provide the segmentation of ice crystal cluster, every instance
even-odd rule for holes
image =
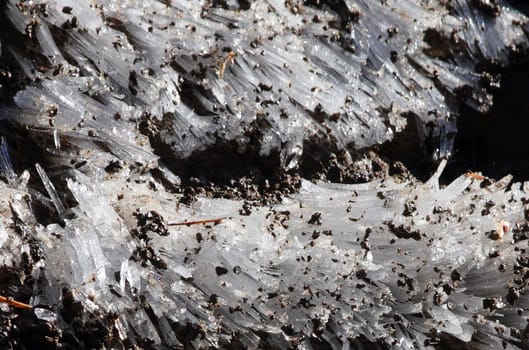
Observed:
[[[229,141],[242,153],[248,150],[262,156],[279,153],[278,169],[295,171],[309,142],[336,149],[363,149],[389,141],[413,122],[428,153],[436,160],[451,155],[459,102],[483,112],[493,103],[489,90],[498,84],[497,67],[505,65],[527,44],[527,19],[504,1],[345,0],[341,1],[132,1],[18,1],[8,0],[2,5],[1,28],[2,77],[0,118],[5,137],[0,146],[1,193],[0,202],[0,276],[18,276],[10,294],[25,296],[34,307],[9,322],[28,319],[47,336],[27,338],[13,327],[1,345],[89,348],[258,348],[343,349],[373,346],[394,349],[431,349],[442,346],[488,349],[528,347],[529,296],[525,294],[529,275],[527,186],[507,178],[494,182],[474,174],[462,175],[444,188],[438,184],[446,159],[428,182],[388,176],[361,185],[301,182],[301,189],[269,205],[203,195],[184,202],[176,162]],[[29,144],[38,150],[38,155],[25,154]],[[28,171],[12,166],[30,163]]]
[[[138,134],[138,124],[143,122],[144,133],[178,157],[185,157],[194,151],[225,140],[234,140],[243,149],[254,134],[262,155],[279,149],[284,167],[295,167],[306,141],[314,137],[325,139],[339,147],[350,145],[361,148],[385,141],[404,128],[410,116],[418,116],[425,137],[441,139],[434,156],[449,154],[455,126],[456,101],[459,94],[476,109],[487,109],[491,102],[486,87],[496,83],[494,75],[478,67],[478,63],[491,62],[506,63],[511,52],[527,41],[523,27],[527,19],[500,1],[484,1],[479,7],[471,4],[481,1],[287,1],[272,0],[245,2],[189,1],[7,1],[4,12],[12,26],[5,50],[16,60],[32,83],[14,96],[15,106],[5,117],[32,127],[45,127],[58,133],[102,143],[113,153],[131,160],[148,161],[149,148]],[[20,46],[17,33],[29,39]]]

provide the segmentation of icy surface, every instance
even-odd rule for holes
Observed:
[[[4,208],[11,205],[20,225],[39,241],[46,263],[41,277],[49,282],[44,294],[32,296],[57,306],[59,296],[68,289],[89,315],[115,315],[112,325],[122,341],[134,343],[144,337],[164,346],[187,345],[197,348],[222,346],[236,341],[252,349],[260,344],[282,348],[292,345],[312,348],[314,339],[324,340],[333,347],[352,346],[360,335],[365,341],[382,343],[391,348],[426,348],[444,334],[481,348],[495,349],[505,343],[519,349],[527,346],[527,338],[521,332],[527,325],[527,299],[525,295],[527,228],[524,215],[527,191],[522,184],[514,184],[507,190],[508,179],[487,185],[464,174],[444,188],[439,188],[436,176],[425,184],[397,183],[392,180],[355,185],[317,184],[304,181],[300,193],[271,207],[256,207],[242,215],[243,201],[200,198],[189,206],[176,206],[174,195],[165,192],[150,176],[131,172],[126,168],[107,177],[87,165],[80,171],[74,171],[67,185],[77,203],[61,225],[32,223],[20,190],[10,189],[4,185]],[[8,234],[13,215],[3,215],[1,223],[3,257],[14,256],[24,247],[16,233]],[[213,218],[223,218],[216,224],[171,225]],[[181,327],[193,327],[201,336],[182,338]],[[51,310],[38,310],[38,317],[53,321],[56,316]],[[95,182],[83,173],[92,172],[102,181]]]
[[[356,348],[376,344],[389,349],[432,349],[438,344],[485,349],[528,348],[528,267],[527,184],[513,183],[508,177],[494,183],[476,174],[462,175],[445,187],[438,184],[446,160],[428,182],[388,177],[357,185],[303,182],[299,191],[270,206],[204,195],[186,203],[180,190],[180,178],[159,157],[180,161],[195,152],[233,141],[241,152],[248,148],[263,156],[277,151],[283,169],[295,169],[308,142],[339,149],[369,147],[390,139],[416,121],[420,136],[437,159],[451,154],[458,100],[484,111],[493,103],[487,89],[498,82],[482,65],[505,65],[518,46],[526,45],[526,18],[502,1],[223,1],[123,1],[7,1],[2,9],[9,41],[2,36],[2,56],[13,59],[24,77],[0,110],[0,119],[20,134],[10,135],[19,168],[38,158],[27,171],[14,171],[6,141],[0,142],[0,262],[3,274],[15,275],[28,286],[35,320],[60,329],[56,337],[76,348],[223,348]],[[24,153],[24,146],[39,148],[38,156]],[[89,343],[102,330],[103,343]]]
[[[234,140],[243,150],[251,139],[258,142],[261,153],[280,152],[283,167],[296,167],[305,143],[317,136],[338,148],[346,146],[362,148],[391,139],[414,118],[418,118],[422,137],[433,139],[432,157],[444,157],[451,153],[459,98],[477,110],[488,110],[492,101],[486,89],[498,83],[494,74],[482,69],[484,63],[505,64],[512,53],[527,42],[523,27],[528,20],[501,0],[492,4],[460,0],[450,2],[409,0],[389,1],[341,1],[321,2],[279,1],[231,2],[201,1],[43,1],[21,2],[7,1],[5,12],[14,29],[30,38],[30,47],[13,42],[6,48],[33,83],[17,93],[14,99],[16,106],[6,117],[33,128],[48,126],[60,135],[73,135],[84,142],[104,143],[114,152],[130,159],[152,160],[141,151],[150,151],[145,136],[180,159],[219,142]]]

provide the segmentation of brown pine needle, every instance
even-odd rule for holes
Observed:
[[[12,299],[7,297],[1,296],[0,297],[0,303],[5,303],[14,307],[20,308],[23,309],[32,309],[32,306],[18,301]]]
[[[468,171],[470,172],[465,173],[465,176],[472,179],[480,181],[485,179],[485,176],[478,172],[472,172]]]
[[[224,217],[220,218],[212,219],[199,220],[195,221],[190,221],[171,223],[166,224],[169,226],[182,226],[187,225],[185,226],[197,225],[201,224],[212,223],[216,225],[222,222],[222,220],[227,219]]]
[[[220,64],[220,65],[219,69],[217,73],[220,79],[223,79],[224,74],[226,67],[228,63],[234,64],[235,62],[236,53],[232,51],[231,50],[225,58],[224,58]]]

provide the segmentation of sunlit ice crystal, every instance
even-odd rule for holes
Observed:
[[[434,341],[437,333],[485,348],[493,348],[503,342],[522,349],[525,338],[514,331],[527,323],[523,310],[527,307],[522,287],[512,285],[511,276],[525,257],[526,240],[514,237],[524,231],[525,186],[518,183],[507,188],[508,179],[480,187],[482,181],[463,175],[444,188],[438,185],[440,170],[425,184],[387,180],[354,185],[303,182],[300,192],[273,206],[252,208],[251,213],[241,214],[243,201],[201,197],[190,205],[174,209],[174,196],[160,188],[152,189],[150,176],[120,172],[96,184],[81,173],[75,172],[67,185],[78,203],[63,227],[53,224],[37,229],[46,258],[45,276],[56,285],[67,285],[90,313],[119,312],[122,339],[152,338],[157,344],[172,346],[182,343],[176,325],[193,324],[202,329],[204,336],[189,340],[193,347],[216,346],[236,341],[252,348],[262,342],[284,346],[292,343],[312,348],[310,338],[320,336],[335,347],[352,346],[359,337],[394,348],[399,344]],[[497,332],[498,327],[515,333],[507,338]],[[504,222],[510,222],[511,232],[504,232]],[[485,347],[477,334],[487,338]]]
[[[504,179],[494,183],[478,176],[462,175],[443,188],[438,181],[453,146],[459,101],[481,112],[489,109],[493,99],[483,82],[486,74],[476,67],[487,60],[507,64],[514,49],[526,45],[526,18],[501,0],[496,5],[460,0],[451,2],[387,1],[296,2],[292,1],[218,2],[196,1],[7,2],[2,10],[9,38],[2,34],[2,52],[22,81],[4,92],[0,118],[15,131],[9,137],[23,167],[34,156],[20,151],[27,143],[39,148],[39,162],[15,173],[6,142],[0,145],[1,188],[0,251],[3,265],[22,282],[30,281],[35,320],[61,329],[60,340],[76,347],[135,346],[213,348],[225,347],[316,348],[322,342],[335,349],[377,344],[389,348],[431,348],[437,344],[463,344],[478,348],[527,348],[526,245],[526,185]],[[238,149],[265,157],[277,151],[282,168],[295,171],[309,142],[321,142],[321,147],[364,149],[388,141],[405,130],[413,118],[424,147],[441,165],[427,183],[388,177],[353,185],[301,181],[301,189],[267,205],[202,195],[184,203],[179,174],[172,173],[188,156],[232,141]],[[96,324],[104,336],[82,333]]]
[[[420,137],[433,145],[426,150],[436,159],[449,156],[452,150],[459,100],[478,110],[487,111],[492,100],[486,83],[489,72],[477,69],[479,64],[492,61],[507,64],[514,49],[526,46],[525,26],[527,19],[503,1],[490,5],[461,0],[449,3],[432,1],[427,4],[414,0],[377,2],[350,1],[311,3],[268,1],[222,4],[198,1],[189,3],[148,1],[140,4],[135,1],[113,2],[100,1],[94,6],[85,1],[70,3],[66,1],[6,2],[5,15],[14,31],[30,37],[33,51],[42,56],[43,62],[32,60],[26,46],[11,42],[7,50],[32,82],[14,97],[15,106],[2,117],[30,127],[52,125],[59,133],[74,131],[82,136],[106,130],[101,137],[119,147],[144,146],[146,141],[136,133],[137,127],[159,146],[164,145],[179,159],[223,141],[233,141],[242,147],[254,134],[262,154],[282,152],[282,166],[293,169],[302,156],[304,142],[314,137],[330,140],[338,148],[349,146],[359,149],[390,140],[410,122],[408,118],[417,118]]]

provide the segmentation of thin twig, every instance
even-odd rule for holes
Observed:
[[[171,226],[182,226],[187,225],[185,226],[197,225],[201,224],[212,223],[216,225],[222,222],[222,220],[226,219],[226,217],[221,217],[223,218],[209,219],[193,221],[189,221],[172,223],[169,223],[166,225]]]
[[[0,303],[5,303],[12,306],[23,309],[32,309],[32,306],[18,301],[12,299],[7,297],[1,296],[0,297]]]

